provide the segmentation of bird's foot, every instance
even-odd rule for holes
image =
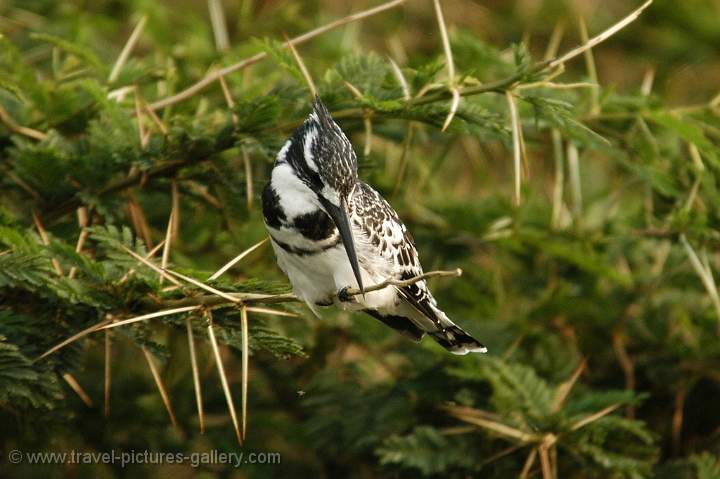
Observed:
[[[354,301],[354,296],[348,294],[348,290],[352,287],[346,286],[339,290],[337,294],[338,298],[341,302],[350,302]]]

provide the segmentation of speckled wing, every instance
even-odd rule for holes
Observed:
[[[367,184],[359,181],[352,196],[351,213],[351,221],[360,228],[375,251],[375,263],[383,261],[394,278],[399,280],[408,279],[422,274],[423,272],[413,238],[394,210],[380,194]],[[406,287],[399,288],[401,295],[416,309],[439,326],[439,319],[433,307],[436,303],[423,280]]]

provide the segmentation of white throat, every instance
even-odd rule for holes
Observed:
[[[272,172],[271,182],[272,186],[279,198],[280,205],[285,214],[288,219],[305,214],[315,212],[320,206],[315,193],[303,182],[297,177],[292,168],[288,163],[282,163],[275,166]]]

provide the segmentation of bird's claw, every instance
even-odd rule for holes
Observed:
[[[338,297],[341,302],[350,302],[354,300],[352,295],[348,295],[348,291],[350,288],[350,286],[346,286],[339,290],[337,294]]]

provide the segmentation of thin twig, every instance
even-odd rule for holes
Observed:
[[[195,279],[177,272],[167,269],[162,270],[168,273],[194,285],[211,293],[221,297],[231,302],[237,303],[241,301],[225,292],[219,290],[203,283]]]
[[[530,471],[536,460],[537,456],[537,448],[532,448],[525,462],[520,474],[519,479],[528,479]]]
[[[675,395],[671,427],[672,446],[674,454],[679,454],[681,447],[682,431],[684,416],[684,409],[687,392],[687,385],[682,384],[677,391]]]
[[[81,253],[85,242],[89,235],[89,231],[87,230],[88,220],[88,214],[87,207],[80,207],[77,211],[78,221],[78,225],[80,229],[80,233],[76,245],[75,251],[79,254]],[[77,272],[77,269],[74,265],[70,270],[68,277],[70,279],[74,278]]]
[[[134,89],[134,85],[125,85],[127,86],[120,87],[110,91],[107,95],[107,99],[114,100],[119,103],[123,102],[128,94],[132,93]]]
[[[714,277],[709,261],[706,248],[701,251],[702,263],[704,267],[708,277],[711,291],[715,292],[711,293],[712,299],[718,316],[719,322],[720,320],[720,297],[718,297],[718,290],[715,282]],[[720,334],[720,322],[718,324],[718,334]]]
[[[636,20],[645,9],[651,4],[653,0],[647,0],[646,2],[627,16],[604,31],[578,47],[566,53],[560,57],[550,62],[550,67],[553,68],[579,55],[609,38],[629,24]]]
[[[4,124],[10,131],[16,133],[41,141],[47,139],[47,134],[37,130],[19,125],[16,123],[2,105],[0,105],[0,122]]]
[[[247,206],[248,210],[252,209],[253,205],[254,190],[253,185],[253,178],[252,167],[247,149],[243,146],[241,146],[241,151],[243,159],[245,176],[246,182],[246,190]]]
[[[377,284],[365,287],[364,294],[383,289],[389,286],[394,286],[399,288],[408,286],[431,277],[458,277],[462,275],[462,270],[459,268],[449,271],[433,271],[426,273],[404,280],[389,279]],[[363,294],[363,292],[356,288],[349,288],[344,292],[348,296],[353,296]]]
[[[145,346],[141,347],[149,367],[168,414],[172,423],[173,427],[178,428],[178,426],[175,415],[172,408],[168,394],[158,370],[150,353]]]
[[[173,238],[178,238],[180,231],[180,194],[177,180],[175,177],[171,182],[171,200],[173,216],[172,230],[172,234]]]
[[[247,249],[238,255],[218,270],[212,275],[208,279],[208,281],[213,281],[219,277],[249,254],[261,246],[269,240],[269,237],[267,237],[262,240]]]
[[[216,49],[219,51],[226,50],[230,44],[229,39],[223,6],[221,0],[208,0],[208,7],[211,19],[211,23],[216,45]]]
[[[514,197],[515,205],[519,206],[521,202],[521,192],[522,172],[521,168],[522,148],[521,143],[522,127],[517,109],[515,98],[512,92],[508,90],[506,96],[509,108],[511,119],[513,148],[514,182]]]
[[[388,57],[388,60],[391,66],[393,73],[398,81],[403,93],[403,97],[406,101],[410,99],[411,95],[408,83],[400,68],[392,58]]]
[[[408,153],[411,146],[414,134],[414,129],[415,123],[412,121],[408,121],[398,168],[396,178],[395,184],[392,195],[394,197],[398,194],[406,169]],[[403,94],[403,98],[406,102],[411,100],[411,92],[407,81],[398,65],[394,62],[392,58],[389,58],[390,65],[401,87]]]
[[[353,84],[346,80],[343,80],[343,84],[346,89],[358,100],[362,100],[363,96],[362,92],[356,87]]]
[[[410,150],[414,138],[415,122],[408,121],[401,154],[395,184],[393,191],[393,197],[397,195],[400,189],[407,167],[409,150]]]
[[[544,57],[545,60],[552,60],[557,54],[558,49],[563,37],[565,29],[565,20],[561,20],[556,23],[554,27],[547,45],[546,50]]]
[[[233,112],[234,107],[235,103],[224,76],[220,76],[218,79],[219,83],[220,83],[224,98],[229,109],[232,113],[231,117],[233,124],[237,126],[239,121],[237,114]]]
[[[35,211],[33,211],[33,219],[36,227],[40,236],[42,242],[45,246],[49,246],[50,242],[46,231],[39,217]],[[56,272],[59,276],[64,276],[63,270],[57,258],[52,257],[51,262]]]
[[[210,342],[214,355],[224,393],[235,431],[238,442],[241,446],[243,443],[243,438],[238,423],[238,421],[231,393],[217,342],[214,332],[211,313],[208,311],[208,334]]]
[[[222,210],[224,207],[220,200],[208,192],[208,188],[207,186],[191,180],[183,180],[182,184],[187,187],[187,188],[191,193],[200,197],[213,207],[217,209]]]
[[[147,266],[157,272],[163,277],[164,277],[174,284],[180,287],[181,283],[174,278],[168,275],[165,270],[157,266],[147,259],[139,255],[125,246],[123,245],[119,245],[124,251],[143,264]],[[163,240],[163,244],[165,243]]]
[[[568,141],[567,148],[567,152],[566,156],[568,164],[568,169],[572,202],[573,215],[576,222],[580,222],[583,207],[582,206],[582,191],[580,174],[579,155],[578,149],[574,143]]]
[[[450,89],[452,96],[452,98],[450,106],[449,113],[440,131],[445,131],[449,126],[456,113],[459,106],[461,96],[458,88],[454,86]]]
[[[650,68],[645,71],[643,78],[640,90],[641,94],[646,97],[650,95],[653,85],[655,77],[655,68]]]
[[[236,299],[234,301],[230,301],[220,296],[214,294],[199,296],[195,296],[174,300],[163,301],[161,307],[183,307],[187,306],[202,307],[211,307],[226,304],[277,304],[291,302],[302,302],[298,297],[291,293],[281,294],[241,293],[224,293]],[[155,301],[148,301],[146,306],[157,309],[158,305]]]
[[[111,378],[111,336],[112,332],[109,330],[105,330],[104,345],[104,407],[103,409],[105,417],[108,417],[110,412],[110,400]]]
[[[246,201],[248,210],[252,209],[254,192],[253,187],[252,170],[249,155],[244,145],[241,145],[240,148],[244,166],[246,185]],[[233,124],[237,127],[239,120],[238,116],[234,111],[235,102],[225,80],[224,76],[220,76],[219,79],[225,100],[228,107],[232,113],[231,116]]]
[[[548,453],[548,448],[544,444],[540,444],[537,449],[538,449],[540,460],[543,479],[553,479],[552,468],[550,463],[550,459]]]
[[[287,36],[285,36],[286,44],[291,52],[310,91],[311,95],[313,99],[317,96],[317,90],[311,76],[297,50],[294,45]]]
[[[61,375],[67,383],[86,405],[88,407],[92,407],[93,403],[90,397],[71,373],[65,373]]]
[[[563,211],[564,181],[564,160],[562,140],[559,130],[553,128],[551,133],[552,139],[555,170],[553,192],[551,224],[553,229],[557,230],[561,229],[561,216]]]
[[[584,427],[589,424],[598,420],[616,410],[620,405],[618,402],[605,408],[578,421],[570,427],[570,431],[576,431]]]
[[[193,334],[192,325],[190,317],[186,317],[186,328],[188,340],[189,351],[193,380],[199,423],[200,433],[204,435],[205,428],[204,413],[200,380]]]
[[[368,109],[368,114],[365,115],[363,119],[364,131],[365,141],[363,151],[363,155],[366,159],[370,155],[372,148],[372,141],[373,137],[372,126],[372,111]]]
[[[517,86],[515,89],[517,90],[521,90],[539,88],[543,88],[563,90],[567,89],[590,88],[596,88],[599,86],[597,83],[585,82],[563,83],[556,83],[546,80],[542,81],[522,84]]]
[[[613,348],[625,376],[625,389],[629,391],[635,391],[635,370],[634,365],[626,349],[624,336],[620,330],[615,330],[612,335],[612,340]],[[633,405],[628,405],[626,408],[626,416],[633,419],[635,414]]]
[[[439,0],[434,0],[434,7],[444,51],[448,73],[448,88],[452,96],[449,112],[443,124],[441,131],[445,131],[450,124],[458,108],[460,100],[460,95],[456,83],[455,67],[447,29]]]
[[[162,317],[197,310],[202,307],[198,305],[194,306],[188,306],[164,310],[146,314],[123,320],[116,321],[109,324],[99,325],[94,329],[89,330],[85,330],[87,335],[97,329],[108,329],[126,325],[159,317]]]
[[[141,206],[135,197],[134,192],[128,192],[128,208],[132,224],[136,234],[140,236],[145,244],[149,248],[153,248],[152,236],[149,224],[148,224],[147,219]]]
[[[363,150],[363,156],[368,157],[371,152],[372,144],[372,117],[373,111],[368,108],[363,108],[363,119],[365,142]],[[348,81],[344,79],[343,84],[357,100],[362,100],[364,96],[360,90]]]
[[[680,234],[680,240],[684,247],[692,265],[695,271],[700,278],[714,306],[718,319],[718,324],[720,328],[720,296],[714,280],[713,273],[707,262],[703,263],[698,256],[686,238],[684,234]]]
[[[467,410],[473,408],[460,408],[453,406],[444,406],[441,408],[445,410],[451,415],[463,421],[492,431],[508,438],[514,439],[525,444],[536,442],[539,438],[535,435],[507,425],[489,418],[481,414],[469,414]],[[479,412],[479,410],[473,410]]]
[[[166,270],[169,259],[170,248],[172,240],[173,235],[173,231],[174,219],[176,212],[175,206],[174,204],[169,216],[168,221],[166,232],[165,241],[163,251],[161,259],[161,265],[159,274],[160,276],[159,281],[162,286],[163,279],[167,276],[163,273]]]
[[[143,111],[142,105],[140,99],[139,88],[137,84],[133,87],[135,111],[135,115],[137,122],[139,138],[141,147],[143,150],[147,149],[149,142],[150,132],[145,130],[145,126],[143,120]]]
[[[449,80],[451,84],[454,83],[455,75],[455,68],[448,34],[442,10],[439,0],[434,0],[434,7],[442,42],[444,52],[446,59]]]
[[[550,412],[555,413],[559,411],[565,403],[572,389],[587,365],[587,363],[583,358],[580,362],[568,380],[560,384],[556,390],[556,394],[554,398]]]
[[[49,355],[79,339],[97,330],[99,330],[104,326],[113,321],[107,317],[106,319],[79,332],[56,345],[52,347],[34,360],[37,361]]]
[[[243,441],[246,437],[248,401],[249,361],[249,342],[248,321],[247,308],[243,306],[241,309],[241,322],[242,344],[241,392],[242,416],[242,433]]]
[[[524,447],[524,444],[517,444],[508,447],[502,450],[483,460],[479,467],[485,467],[494,462]],[[476,428],[471,426],[472,427],[464,428],[470,431],[476,431]]]
[[[164,245],[164,239],[153,248],[148,253],[143,259],[148,260],[154,256]],[[118,284],[124,283],[131,275],[135,273],[135,268],[130,268],[132,269],[128,270],[118,282]],[[140,263],[142,261],[137,261]]]
[[[244,307],[249,312],[253,312],[261,314],[265,314],[272,315],[288,317],[299,317],[298,314],[282,310],[260,307]]]
[[[140,101],[142,105],[143,111],[150,117],[153,122],[158,128],[162,134],[166,137],[169,135],[169,131],[167,127],[161,119],[157,115],[154,111],[150,109],[147,102],[140,95]]]
[[[587,48],[584,52],[586,67],[590,80],[594,86],[590,89],[591,95],[591,106],[590,113],[595,115],[600,113],[600,103],[599,99],[600,93],[598,77],[594,57],[592,52],[592,48]],[[586,23],[581,16],[578,21],[581,39],[586,45],[589,41]]]
[[[147,20],[147,16],[143,15],[132,32],[115,63],[108,78],[108,83],[114,83],[117,79],[121,70],[127,61],[132,50],[135,46],[145,26]]]
[[[152,235],[150,232],[150,227],[148,224],[142,209],[137,201],[133,192],[128,192],[128,212],[130,215],[130,221],[131,221],[136,234],[140,237],[148,248],[153,248]]]

